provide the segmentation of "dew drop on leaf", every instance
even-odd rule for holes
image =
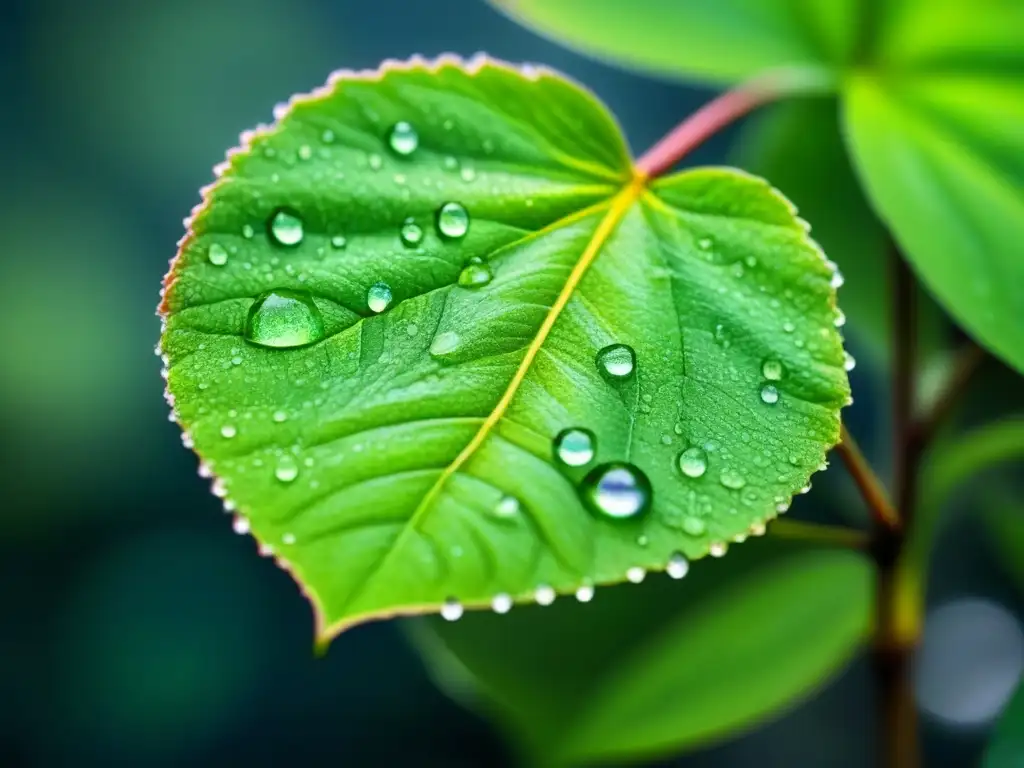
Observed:
[[[559,432],[553,443],[555,455],[563,464],[574,467],[586,465],[593,459],[595,454],[596,439],[592,431],[582,428],[569,428]]]
[[[463,268],[458,278],[458,285],[469,288],[481,287],[490,283],[493,277],[490,267],[485,263],[471,263]]]
[[[732,468],[726,468],[721,471],[719,478],[722,485],[727,488],[735,490],[743,488],[746,484],[745,478],[736,470]]]
[[[590,584],[583,584],[576,590],[575,595],[576,598],[579,602],[584,603],[590,602],[593,598],[595,592],[594,587]]]
[[[215,266],[223,266],[227,263],[228,257],[228,253],[225,247],[218,243],[212,243],[207,250],[207,257],[210,263]]]
[[[669,576],[674,579],[682,579],[688,573],[689,567],[689,563],[685,556],[680,552],[675,552],[670,557],[667,563],[666,571]]]
[[[289,483],[293,481],[297,478],[299,471],[298,465],[292,457],[286,455],[281,457],[278,461],[274,471],[274,475],[277,480],[283,483]]]
[[[625,379],[632,375],[636,366],[636,356],[632,347],[624,344],[612,344],[601,349],[596,356],[596,362],[600,370],[608,377],[614,379]]]
[[[710,544],[709,550],[709,554],[713,557],[719,558],[724,556],[726,554],[728,547],[727,543],[723,542],[714,542]]]
[[[556,595],[555,591],[550,585],[539,585],[535,591],[535,599],[538,604],[544,606],[550,605],[554,602]]]
[[[239,515],[234,518],[233,523],[233,528],[234,532],[240,535],[246,535],[250,530],[250,522],[246,517]]]
[[[438,231],[442,237],[453,239],[463,238],[468,231],[470,220],[467,210],[460,204],[456,202],[447,202],[437,210],[436,221]]]
[[[429,349],[431,355],[437,357],[442,357],[453,352],[458,346],[460,342],[460,337],[455,331],[445,331],[434,337]]]
[[[286,412],[282,410],[277,410],[279,411],[275,411],[272,417],[275,423],[282,423],[286,421],[288,417]]]
[[[493,612],[500,614],[505,614],[513,607],[513,601],[511,596],[506,593],[499,593],[492,598],[491,605]]]
[[[338,234],[331,237],[331,244],[333,248],[338,249],[342,249],[346,246],[347,240],[342,234]]]
[[[649,509],[652,499],[652,487],[646,475],[638,468],[630,464],[619,462],[610,462],[596,467],[582,481],[580,491],[583,502],[592,512],[601,517],[616,519],[625,519],[638,517]]]
[[[278,209],[270,218],[268,224],[268,231],[272,240],[282,246],[295,246],[301,243],[304,235],[303,223],[298,214],[287,209]]]
[[[707,469],[707,457],[705,451],[701,448],[697,446],[693,446],[681,452],[678,459],[679,466],[684,475],[691,478],[698,478],[704,475]]]
[[[311,344],[324,338],[324,323],[320,312],[308,292],[279,289],[261,294],[250,308],[244,331],[245,339],[254,345],[277,348],[294,348]]]
[[[244,224],[241,230],[242,236],[246,239],[250,239],[254,236],[255,232],[254,228],[250,224]]]
[[[498,501],[494,508],[494,514],[499,517],[504,518],[511,518],[516,516],[520,511],[520,503],[516,497],[509,495],[504,495]]]
[[[782,379],[784,374],[784,368],[782,363],[776,359],[770,358],[763,361],[762,366],[762,373],[765,379],[769,381],[778,381]]]
[[[682,522],[682,529],[687,534],[695,537],[704,535],[706,531],[706,524],[703,519],[695,516],[686,516]]]
[[[422,241],[423,235],[422,228],[410,217],[405,220],[402,225],[400,231],[400,236],[403,244],[409,247],[414,247]]]
[[[464,612],[463,605],[453,598],[448,598],[442,605],[440,613],[443,618],[448,621],[455,621],[461,618]]]
[[[223,438],[228,439],[234,438],[237,434],[237,430],[234,426],[229,424],[225,424],[220,428],[220,433]]]
[[[760,397],[763,402],[770,405],[776,404],[779,400],[779,394],[778,390],[774,385],[766,384],[761,388]]]
[[[412,125],[406,121],[398,121],[391,129],[388,140],[389,145],[396,154],[403,156],[411,155],[418,148],[419,138],[418,133]]]
[[[713,244],[713,240],[708,237],[703,237],[697,240],[697,244],[698,248],[703,251],[708,251],[712,248]]]
[[[856,361],[850,353],[844,351],[844,363],[843,368],[848,372],[853,370],[856,365]]]
[[[376,313],[380,313],[386,310],[391,304],[393,297],[390,287],[385,282],[377,282],[368,289],[367,296],[367,304],[370,310]]]
[[[646,570],[638,566],[627,569],[626,576],[627,580],[634,584],[638,584],[642,582],[646,575]]]

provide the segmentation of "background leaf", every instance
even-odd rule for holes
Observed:
[[[982,766],[986,768],[1018,768],[1024,761],[1024,686],[1020,686],[1003,714],[992,741],[986,753]]]
[[[729,83],[773,68],[795,66],[826,72],[841,66],[852,57],[858,25],[857,3],[852,0],[692,0],[671,3],[664,0],[634,0],[628,3],[617,0],[491,0],[516,19],[579,50],[659,74]]]
[[[838,411],[849,396],[835,314],[834,274],[784,200],[760,179],[722,168],[695,170],[643,186],[632,174],[621,137],[605,111],[587,93],[548,72],[444,60],[390,65],[379,73],[343,76],[313,98],[296,99],[274,129],[253,135],[207,193],[168,279],[164,344],[176,414],[239,520],[294,573],[316,604],[321,637],[368,618],[443,608],[452,619],[468,606],[539,599],[665,567],[671,559],[718,553],[785,509],[838,438]],[[561,449],[557,438],[571,428],[576,447]]]
[[[444,684],[452,682],[451,669],[458,668],[462,687],[471,679],[497,708],[495,714],[526,742],[527,748],[557,763],[576,764],[662,754],[702,744],[760,720],[802,696],[844,663],[869,631],[872,578],[868,561],[850,552],[812,550],[796,544],[771,540],[747,546],[724,562],[696,568],[681,587],[659,577],[634,586],[602,590],[591,605],[557,603],[553,608],[517,610],[507,616],[474,615],[454,625],[432,620],[418,635]]]

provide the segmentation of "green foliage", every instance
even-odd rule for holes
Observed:
[[[579,764],[661,754],[693,747],[723,734],[754,723],[805,695],[845,661],[869,632],[873,578],[867,560],[845,551],[809,551],[806,546],[767,541],[748,544],[723,562],[694,569],[682,587],[658,576],[639,585],[600,590],[591,605],[570,602],[516,611],[508,616],[473,615],[454,625],[435,620],[418,634],[441,682],[456,688],[467,672],[488,697],[504,722],[540,760],[557,764]]]
[[[1024,762],[1024,686],[1020,686],[1004,713],[982,764],[982,768],[1016,768]]]
[[[784,200],[761,180],[732,170],[697,169],[646,185],[632,174],[621,136],[594,98],[547,71],[521,73],[483,60],[469,68],[445,61],[391,65],[379,73],[341,77],[312,98],[296,99],[274,128],[251,136],[206,194],[168,279],[163,342],[177,417],[239,520],[294,573],[317,607],[321,636],[370,617],[441,609],[451,617],[496,599],[522,601],[623,580],[628,572],[663,569],[672,557],[702,558],[783,511],[838,438],[838,410],[849,397],[830,269]],[[572,428],[579,430],[561,452],[554,438]]]

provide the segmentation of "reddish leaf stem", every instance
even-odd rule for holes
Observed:
[[[861,493],[877,525],[893,530],[898,530],[901,526],[900,517],[881,482],[872,469],[844,424],[841,427],[841,441],[836,449]]]

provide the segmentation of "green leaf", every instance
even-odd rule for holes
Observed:
[[[985,755],[982,768],[1017,768],[1024,763],[1024,684],[1022,684],[1004,712]]]
[[[511,16],[542,33],[590,54],[662,75],[728,82],[746,78],[771,68],[798,67],[825,74],[851,60],[858,27],[858,4],[852,0],[693,0],[682,2],[653,0],[491,0]]]
[[[850,78],[845,89],[845,122],[855,160],[871,199],[927,287],[958,322],[978,340],[1016,368],[1024,372],[1024,262],[1019,253],[1024,234],[1024,140],[1019,129],[1024,117],[1024,47],[1020,43],[1020,31],[1024,26],[1024,5],[1014,0],[988,0],[970,5],[956,0],[916,1],[884,5],[873,57],[878,67]]]
[[[805,696],[849,659],[870,629],[873,579],[869,562],[853,552],[817,550],[769,541],[748,547],[724,563],[696,569],[680,587],[662,578],[603,591],[588,606],[572,603],[515,611],[507,616],[474,615],[455,625],[434,621],[420,638],[443,684],[455,670],[463,685],[469,680],[484,693],[498,717],[522,739],[527,750],[554,764],[583,764],[665,754],[699,746],[756,723]]]
[[[239,521],[294,574],[316,607],[321,638],[372,617],[490,605],[497,594],[521,601],[622,580],[630,569],[662,569],[675,552],[698,559],[783,511],[838,438],[838,411],[849,396],[829,268],[785,200],[759,179],[728,169],[697,169],[648,184],[634,173],[615,124],[591,95],[547,71],[446,60],[389,65],[377,73],[341,75],[312,97],[296,98],[274,127],[249,136],[205,194],[167,279],[163,344],[175,414]],[[554,440],[570,428],[562,462],[555,457]]]
[[[1024,595],[1024,504],[1020,502],[1019,494],[1014,494],[1004,488],[988,489],[979,502],[982,528],[987,541],[999,564],[1016,586],[1018,591]]]
[[[795,204],[802,218],[813,222],[814,238],[837,264],[845,278],[840,294],[841,306],[849,321],[846,330],[855,336],[861,347],[878,360],[888,358],[890,341],[887,276],[887,233],[869,206],[855,176],[840,133],[837,100],[818,97],[790,101],[772,107],[748,123],[737,143],[736,165],[765,177]],[[919,345],[925,349],[937,349],[941,335],[941,316],[932,302],[921,301],[918,321]]]

